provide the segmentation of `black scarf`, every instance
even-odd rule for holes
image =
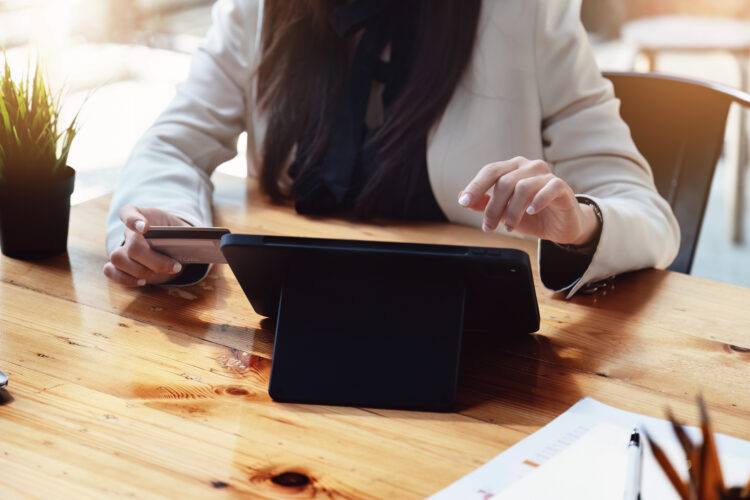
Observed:
[[[414,42],[414,30],[421,2],[417,0],[359,0],[336,8],[330,14],[330,24],[339,37],[346,38],[362,30],[334,116],[328,146],[318,163],[302,169],[313,139],[313,134],[310,130],[299,139],[295,158],[288,171],[294,182],[292,187],[295,197],[295,208],[301,214],[322,214],[351,209],[357,197],[377,166],[376,152],[363,147],[374,132],[366,126],[365,119],[374,80],[383,83],[383,108],[386,114],[404,86],[409,70]],[[381,196],[374,215],[422,219],[445,219],[433,197],[426,171],[426,138],[418,144],[418,150],[406,155],[410,160],[421,163],[414,182],[393,182],[393,187]],[[380,56],[389,43],[392,57],[388,63],[381,60]],[[413,165],[404,165],[409,170],[414,171]]]

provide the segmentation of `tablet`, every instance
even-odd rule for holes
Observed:
[[[275,400],[283,401],[429,410],[450,410],[455,401],[462,330],[484,330],[490,334],[508,336],[533,332],[539,329],[539,314],[528,254],[516,249],[230,234],[221,238],[221,250],[256,313],[276,319],[276,331],[269,392]]]
[[[328,239],[250,235],[244,234],[226,234],[221,238],[221,250],[256,313],[273,318],[277,312],[282,284],[291,277],[322,268],[356,273],[364,270],[395,276],[453,276],[467,283],[465,328],[493,331],[499,334],[530,333],[539,329],[539,312],[528,253],[517,249]]]

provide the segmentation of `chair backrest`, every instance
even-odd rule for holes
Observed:
[[[604,76],[612,81],[616,95],[621,101],[621,115],[630,128],[634,142],[651,166],[658,191],[670,204],[680,224],[681,238],[679,254],[669,269],[685,273],[690,272],[714,171],[722,149],[728,110],[733,101],[750,107],[750,95],[726,86],[654,73],[627,73],[605,72]]]

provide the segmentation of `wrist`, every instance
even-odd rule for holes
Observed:
[[[579,233],[575,239],[567,244],[581,247],[586,246],[592,243],[599,231],[599,220],[593,206],[579,202],[579,208],[581,211],[581,223]]]
[[[603,218],[599,206],[593,201],[585,197],[577,197],[580,211],[581,221],[579,234],[574,238],[572,242],[558,245],[569,250],[593,254],[598,244],[603,223]]]

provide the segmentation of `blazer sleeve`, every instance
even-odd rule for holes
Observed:
[[[537,85],[543,115],[542,134],[544,153],[554,172],[571,186],[576,194],[594,201],[600,208],[603,221],[598,245],[585,271],[577,276],[566,276],[560,269],[566,256],[551,242],[540,241],[539,266],[542,282],[549,288],[568,291],[570,297],[584,285],[620,273],[643,268],[668,266],[677,254],[680,238],[678,223],[669,205],[656,191],[650,167],[634,145],[629,129],[619,115],[619,101],[615,98],[611,82],[602,77],[579,17],[581,0],[539,0],[537,4],[537,22],[535,38],[535,56]]]
[[[166,109],[138,142],[123,168],[108,214],[106,246],[108,255],[122,243],[124,227],[117,215],[124,204],[160,208],[181,218],[194,225],[209,226],[212,220],[211,205],[212,185],[209,178],[214,168],[237,155],[236,144],[239,134],[244,130],[252,72],[256,29],[259,17],[258,0],[218,0],[212,9],[212,25],[203,44],[192,57],[190,72],[186,81],[178,87],[176,95]]]

